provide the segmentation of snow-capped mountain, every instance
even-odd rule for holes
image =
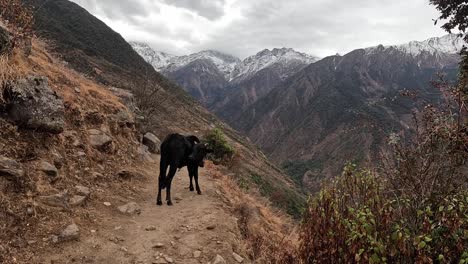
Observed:
[[[231,79],[237,82],[244,80],[252,76],[261,70],[274,65],[277,67],[280,73],[280,78],[283,80],[295,73],[296,73],[298,68],[308,65],[318,60],[318,58],[304,53],[298,52],[290,48],[275,48],[271,50],[266,49],[257,53],[257,54],[247,58],[238,65],[231,76]]]
[[[318,58],[304,53],[298,52],[290,48],[277,48],[270,50],[266,49],[257,53],[257,54],[249,57],[242,61],[234,56],[217,51],[211,50],[201,51],[193,54],[181,56],[177,56],[154,50],[149,45],[139,42],[130,42],[135,51],[141,55],[148,63],[152,64],[155,69],[165,74],[172,73],[197,60],[209,60],[217,67],[219,71],[223,73],[227,81],[235,80],[240,81],[250,77],[261,70],[275,65],[281,72],[281,78],[284,79],[296,72],[298,67],[307,65],[318,60]]]
[[[130,42],[130,44],[134,49],[139,54],[158,71],[166,74],[173,73],[191,63],[198,60],[210,60],[224,76],[228,81],[234,69],[241,61],[236,57],[213,50],[208,50],[188,55],[180,56],[172,55],[164,52],[156,51],[147,44],[139,42]]]
[[[427,54],[431,55],[438,54],[456,54],[460,52],[462,48],[465,43],[462,38],[459,37],[455,34],[448,34],[441,37],[433,37],[423,41],[412,41],[408,43],[398,45],[394,45],[384,46],[386,49],[390,48],[394,48],[401,51],[405,53],[416,57],[422,54]],[[367,52],[372,52],[380,46],[375,47],[371,47],[366,49]]]
[[[229,77],[236,66],[240,63],[240,59],[233,56],[216,51],[212,50],[208,50],[188,55],[183,56],[175,57],[166,65],[164,71],[169,72],[174,72],[183,67],[197,60],[208,60],[212,62],[217,67],[219,71],[223,73],[226,79],[229,80]]]
[[[162,52],[156,51],[150,47],[150,46],[145,43],[139,42],[130,42],[131,45],[135,51],[149,63],[158,71],[161,71],[170,64],[172,60],[176,58],[177,56]]]

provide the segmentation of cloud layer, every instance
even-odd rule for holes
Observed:
[[[323,56],[339,53],[345,53],[357,48],[382,44],[386,45],[402,43],[414,40],[423,40],[430,37],[444,35],[443,31],[432,23],[438,14],[434,7],[429,5],[427,0],[355,0],[351,1],[329,0],[207,0],[73,0],[106,23],[129,40],[146,42],[157,50],[179,55],[195,52],[206,49],[213,49],[238,56],[242,58],[255,53],[265,48],[289,47],[318,56]]]

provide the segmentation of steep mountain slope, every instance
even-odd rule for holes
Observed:
[[[207,111],[192,99],[179,87],[155,71],[153,67],[144,61],[121,36],[113,31],[103,23],[76,4],[66,0],[30,0],[27,2],[35,7],[35,27],[38,35],[55,44],[51,46],[54,52],[80,73],[88,76],[88,66],[95,70],[91,77],[104,84],[129,89],[134,93],[139,112],[139,133],[143,134],[150,131],[163,139],[168,133],[176,132],[197,135],[201,137],[215,127],[219,127],[227,134],[229,142],[236,148],[238,154],[235,161],[236,165],[233,172],[236,178],[250,183],[252,175],[258,175],[263,181],[270,182],[276,196],[271,201],[282,208],[295,207],[294,211],[299,212],[303,197],[283,173],[268,161],[260,151],[238,134]]]
[[[241,115],[244,110],[259,99],[266,95],[275,87],[279,85],[289,77],[295,74],[308,65],[318,60],[318,58],[286,48],[270,50],[266,49],[253,56],[247,58],[235,68],[232,79],[225,95],[213,104],[208,107],[221,118],[232,125]]]
[[[358,161],[371,160],[376,156],[378,149],[384,142],[385,137],[391,132],[398,132],[409,127],[412,111],[420,107],[423,101],[435,103],[441,101],[440,92],[430,85],[430,81],[438,70],[447,73],[449,79],[456,75],[459,56],[444,51],[455,51],[459,46],[453,49],[438,48],[434,43],[448,43],[452,46],[454,36],[445,36],[440,39],[434,39],[418,43],[414,42],[407,45],[385,47],[381,46],[356,50],[342,56],[330,56],[310,65],[251,106],[236,120],[231,122],[235,127],[248,134],[251,139],[260,146],[277,162],[287,162],[288,170],[293,171],[297,180],[302,181],[311,189],[316,189],[319,179],[339,172],[344,162],[348,160]],[[402,89],[418,95],[416,101],[400,96]],[[304,180],[303,175],[308,171],[307,176]]]
[[[223,73],[218,68],[210,59],[197,59],[182,67],[173,72],[167,74],[168,78],[176,81],[180,85],[192,96],[204,105],[209,105],[217,101],[219,97],[223,94],[223,87],[226,87],[227,83]]]
[[[150,46],[145,43],[137,42],[130,42],[130,43],[134,50],[158,71],[161,71],[170,64],[172,60],[174,60],[176,56],[166,53],[158,51],[153,50]]]
[[[306,65],[308,65],[318,60],[318,58],[304,53],[298,52],[290,48],[282,48],[280,49],[276,48],[272,50],[266,49],[257,53],[256,55],[249,57],[236,66],[232,75],[233,82],[237,83],[250,78],[258,72],[267,68],[274,68],[282,80],[283,80],[297,72]]]

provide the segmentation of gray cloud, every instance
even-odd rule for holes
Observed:
[[[434,7],[429,5],[427,0],[380,0],[355,0],[351,1],[333,0],[254,0],[141,0],[137,1],[123,0],[74,0],[107,23],[129,40],[145,41],[158,50],[176,54],[184,54],[207,49],[214,49],[241,57],[251,55],[265,48],[288,47],[320,56],[349,52],[353,49],[381,44],[388,45],[423,39],[444,34],[442,30],[432,24],[438,14]]]
[[[165,4],[172,5],[179,7],[185,8],[194,12],[201,16],[211,20],[217,19],[223,16],[224,12],[224,7],[226,0],[164,0]]]

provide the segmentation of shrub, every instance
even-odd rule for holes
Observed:
[[[386,182],[375,176],[370,171],[357,169],[355,165],[348,165],[341,177],[337,179],[330,185],[322,190],[317,198],[310,201],[304,216],[304,221],[301,228],[300,243],[297,255],[301,263],[347,263],[354,262],[377,263],[431,263],[436,262],[457,263],[466,257],[466,248],[468,240],[465,233],[468,227],[467,211],[468,205],[468,195],[466,191],[444,197],[437,200],[426,200],[418,206],[417,210],[413,210],[414,205],[412,200],[388,196],[386,189]]]
[[[215,128],[208,133],[205,137],[205,141],[213,151],[213,152],[210,156],[213,161],[216,162],[221,163],[229,161],[233,157],[235,152],[233,147],[227,142],[226,137],[223,132],[219,128]]]

